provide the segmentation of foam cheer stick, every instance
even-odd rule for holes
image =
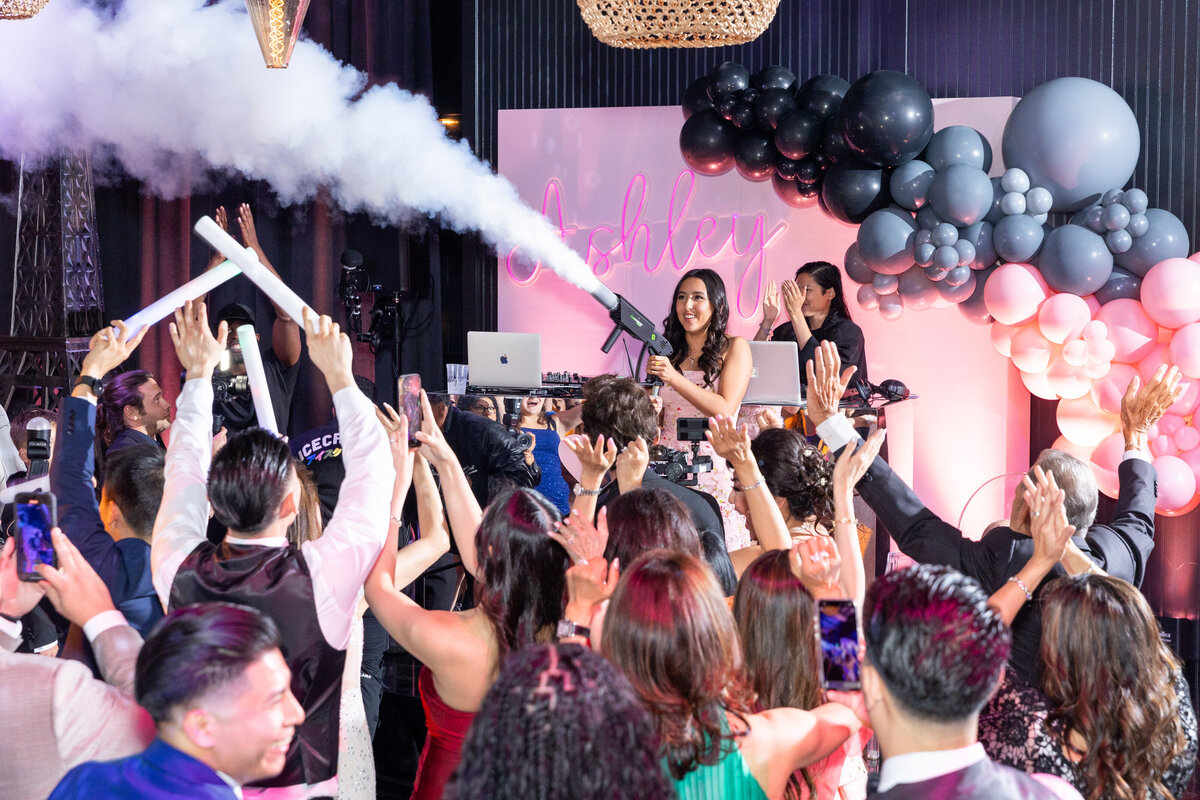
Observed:
[[[240,346],[259,427],[278,435],[279,433],[262,359],[254,327],[250,325],[240,325],[236,332]]]
[[[207,216],[202,216],[194,225],[195,232],[208,243],[240,268],[241,272],[261,289],[273,303],[285,312],[297,324],[304,325],[304,309],[308,308],[315,318],[317,316],[307,304],[279,278],[262,266],[253,250],[242,246],[213,220]]]
[[[242,272],[237,265],[228,260],[184,284],[126,319],[127,329],[126,341],[136,335],[139,330],[157,323],[171,314],[189,300],[194,300],[205,295],[231,278]]]

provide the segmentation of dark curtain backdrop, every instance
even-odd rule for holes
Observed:
[[[922,82],[935,97],[1020,96],[1043,82],[1062,76],[1085,76],[1115,88],[1131,105],[1142,131],[1143,149],[1131,183],[1147,191],[1153,206],[1165,208],[1181,218],[1199,250],[1200,218],[1197,190],[1200,180],[1200,104],[1196,100],[1200,76],[1200,3],[1196,0],[1012,0],[962,3],[951,0],[782,0],[772,26],[754,43],[723,48],[626,50],[600,44],[581,20],[576,0],[464,0],[465,52],[479,54],[468,81],[479,88],[465,103],[465,132],[484,158],[495,161],[498,109],[667,105],[678,103],[687,84],[724,61],[739,61],[753,70],[775,63],[787,65],[802,79],[828,71],[852,81],[877,68],[904,71]],[[1157,519],[1157,544],[1143,589],[1162,616],[1196,618],[1200,604],[1200,540],[1195,536],[1200,510],[1184,517]],[[1058,437],[1053,403],[1033,400],[1031,457]],[[475,280],[494,299],[496,270],[489,254],[482,252],[463,280]],[[1200,659],[1200,636],[1188,643]],[[477,312],[494,325],[486,307]]]

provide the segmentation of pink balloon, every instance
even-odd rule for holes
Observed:
[[[1176,451],[1172,438],[1165,435],[1159,435],[1152,440],[1150,444],[1150,449],[1153,456],[1175,455]]]
[[[1178,457],[1190,467],[1197,478],[1198,486],[1200,486],[1200,447],[1181,453]]]
[[[1167,455],[1154,458],[1153,463],[1157,473],[1158,498],[1156,504],[1156,510],[1162,513],[1178,512],[1190,503],[1196,493],[1197,485],[1196,474],[1187,462],[1173,455]]]
[[[1088,306],[1089,312],[1089,316],[1094,317],[1095,313],[1101,308],[1102,304],[1096,298],[1094,294],[1092,295],[1088,295],[1082,298]]]
[[[1174,442],[1175,446],[1179,451],[1186,452],[1194,449],[1200,445],[1200,430],[1190,426],[1186,426],[1175,433],[1174,438]]]
[[[1038,312],[1038,326],[1048,341],[1061,344],[1077,337],[1082,333],[1083,329],[1091,320],[1091,313],[1086,302],[1079,296],[1067,293],[1060,293],[1049,296],[1042,304]]]
[[[1188,257],[1190,261],[1191,260],[1200,263],[1200,252],[1197,252]]]
[[[1055,391],[1050,385],[1045,372],[1027,373],[1022,371],[1020,374],[1022,381],[1025,386],[1033,395],[1043,399],[1052,400],[1059,399],[1059,395]]]
[[[1178,367],[1185,376],[1191,378],[1200,378],[1200,323],[1192,323],[1179,329],[1175,334],[1169,346],[1169,360]]]
[[[1089,362],[1101,362],[1108,363],[1112,362],[1116,352],[1116,348],[1114,344],[1106,338],[1086,342]]]
[[[1108,374],[1094,382],[1091,393],[1094,402],[1103,411],[1113,414],[1119,414],[1121,400],[1130,381],[1138,373],[1134,366],[1123,364],[1113,364]]]
[[[1061,400],[1056,409],[1056,418],[1059,430],[1066,439],[1079,447],[1094,448],[1104,439],[1120,428],[1119,416],[1102,411],[1088,394],[1078,398]]]
[[[1168,409],[1168,413],[1176,414],[1183,417],[1191,416],[1200,404],[1200,381],[1183,377],[1180,382],[1183,391],[1178,399]]]
[[[1106,361],[1089,361],[1085,368],[1086,375],[1094,381],[1105,377],[1110,371],[1112,366],[1110,362]]]
[[[1074,443],[1064,436],[1059,436],[1052,445],[1053,449],[1063,450],[1086,464],[1090,461],[1092,454],[1095,450],[1095,446],[1084,447]]]
[[[989,335],[992,346],[998,353],[1007,358],[1011,356],[1011,348],[1013,337],[1019,332],[1020,328],[993,321],[990,327]]]
[[[1032,320],[1037,313],[1040,305],[1050,294],[1048,286],[1036,268],[1031,265],[1022,263],[1009,263],[998,267],[987,280],[984,290],[984,304],[990,314],[997,320],[1005,324],[1020,325]]]
[[[1160,325],[1173,329],[1200,320],[1200,265],[1186,258],[1169,258],[1158,263],[1147,272],[1142,281],[1140,299],[1147,314]]]
[[[1094,319],[1086,325],[1082,333],[1082,338],[1086,341],[1090,343],[1101,340],[1107,340],[1108,336],[1108,328],[1103,322]]]
[[[1186,426],[1186,422],[1181,416],[1168,413],[1162,416],[1157,423],[1158,434],[1170,437]]]
[[[1084,367],[1071,366],[1059,355],[1052,359],[1046,373],[1048,383],[1059,397],[1070,399],[1081,398],[1089,394],[1092,386],[1092,379],[1088,376]]]
[[[1088,344],[1081,339],[1073,339],[1065,344],[1062,351],[1062,357],[1069,365],[1078,367],[1085,366],[1088,361]]]
[[[1167,344],[1160,343],[1154,345],[1141,360],[1138,361],[1135,365],[1143,383],[1152,378],[1156,371],[1162,364],[1166,363],[1169,356]]]
[[[1024,373],[1037,373],[1045,371],[1056,354],[1057,348],[1045,339],[1036,325],[1029,325],[1019,330],[1012,339],[1010,350],[1010,356],[1015,366]]]
[[[1103,306],[1097,314],[1097,319],[1106,324],[1108,331],[1108,338],[1116,347],[1115,361],[1126,363],[1134,363],[1145,357],[1158,341],[1158,326],[1146,313],[1139,301],[1127,298],[1114,300]]]
[[[1117,469],[1123,456],[1124,448],[1124,439],[1122,434],[1116,433],[1104,438],[1092,453],[1091,462],[1100,490],[1107,496],[1115,499],[1119,492],[1119,482],[1117,474]]]

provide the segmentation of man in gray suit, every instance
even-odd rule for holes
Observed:
[[[45,580],[35,583],[18,580],[13,537],[0,550],[0,709],[0,796],[8,800],[44,799],[69,769],[85,761],[113,759],[141,752],[156,734],[150,716],[132,699],[136,659],[143,639],[115,609],[105,585],[68,539],[57,528],[52,536],[60,568],[37,567]],[[20,618],[36,604],[44,593],[65,618],[83,627],[107,683],[95,680],[88,668],[78,662],[12,652],[20,641]]]

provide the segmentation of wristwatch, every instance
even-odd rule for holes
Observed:
[[[602,492],[602,488],[588,489],[583,488],[581,484],[576,483],[573,489],[573,494],[576,496],[585,496],[592,497],[599,496]]]
[[[83,385],[87,386],[94,396],[98,398],[101,396],[104,386],[102,379],[84,375],[80,375],[75,382],[75,386]]]
[[[581,636],[585,638],[590,638],[590,628],[579,624],[569,619],[562,619],[557,623],[556,632],[556,638],[561,639],[577,636]]]

